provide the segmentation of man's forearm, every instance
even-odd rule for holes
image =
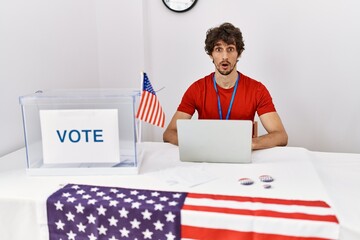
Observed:
[[[252,148],[253,150],[257,150],[262,149],[269,148],[277,146],[286,146],[288,141],[288,137],[286,133],[287,132],[274,132],[264,135],[260,136],[252,139]]]
[[[175,130],[166,130],[163,135],[163,141],[166,142],[176,145],[178,145],[178,140],[177,131]]]

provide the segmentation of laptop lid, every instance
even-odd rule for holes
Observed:
[[[177,121],[178,140],[180,157],[180,161],[199,162],[237,163],[251,163],[252,121],[248,120],[188,120],[182,119]]]

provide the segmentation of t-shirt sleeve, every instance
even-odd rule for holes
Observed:
[[[263,84],[259,83],[260,84],[257,91],[257,99],[258,103],[257,112],[260,117],[263,114],[271,112],[276,112],[276,109],[273,103],[272,98],[269,92],[265,86]]]
[[[195,83],[193,83],[186,91],[183,96],[181,101],[177,109],[179,111],[187,113],[191,115],[192,115],[195,113],[196,107],[196,97],[198,93],[196,87]]]

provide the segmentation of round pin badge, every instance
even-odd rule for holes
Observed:
[[[267,175],[262,175],[259,177],[260,181],[265,182],[273,182],[274,180],[271,176]]]
[[[265,184],[264,183],[263,188],[268,189],[270,189],[272,186],[269,184]]]
[[[242,185],[252,185],[254,182],[252,179],[248,178],[240,178],[239,181]]]

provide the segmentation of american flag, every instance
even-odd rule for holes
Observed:
[[[136,117],[141,120],[160,127],[164,127],[165,119],[165,115],[160,104],[155,92],[146,73],[143,73],[143,88],[142,92],[139,106],[138,111]]]
[[[249,197],[177,192],[82,185],[68,184],[51,195],[47,201],[47,207],[48,223],[50,240],[102,240],[139,239],[170,240],[179,239],[244,240],[315,240],[338,239],[339,233],[339,226],[338,221],[331,208],[324,201],[307,201]]]

